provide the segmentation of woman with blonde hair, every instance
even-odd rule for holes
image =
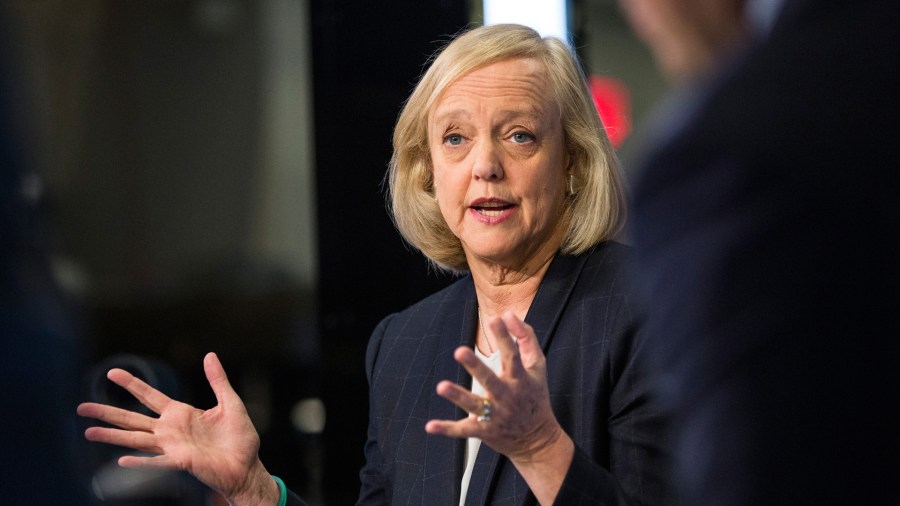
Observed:
[[[623,189],[616,158],[594,107],[578,60],[565,43],[516,24],[475,28],[459,36],[440,52],[418,83],[398,119],[388,177],[390,205],[398,231],[438,267],[460,273],[459,281],[402,311],[385,318],[372,333],[365,361],[370,390],[369,425],[359,504],[580,504],[660,503],[666,499],[662,417],[646,394],[650,389],[639,366],[642,347],[625,282],[627,248],[613,240],[623,225]],[[204,412],[170,399],[120,369],[108,375],[161,416],[151,418],[96,404],[83,404],[78,411],[121,428],[89,428],[87,438],[156,453],[156,457],[122,457],[120,465],[173,467],[187,470],[237,504],[300,504],[300,500],[271,478],[258,458],[259,439],[214,353],[203,362],[220,405]]]

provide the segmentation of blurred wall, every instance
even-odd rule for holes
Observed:
[[[305,3],[287,0],[207,0],[158,2],[91,0],[80,2],[43,0],[15,2],[20,22],[28,27],[28,52],[38,130],[43,144],[40,162],[57,217],[61,246],[80,273],[81,288],[90,297],[119,299],[156,291],[170,292],[220,268],[251,265],[279,271],[294,284],[314,287],[316,257],[314,215],[312,129],[308,23]]]
[[[58,286],[81,303],[88,362],[100,369],[125,363],[147,368],[167,392],[203,408],[215,402],[202,374],[201,358],[208,350],[218,351],[265,441],[264,455],[298,489],[316,497],[316,452],[321,436],[301,433],[292,425],[291,411],[297,401],[319,395],[316,365],[321,357],[315,289],[318,278],[309,13],[308,3],[298,0],[173,0],[148,2],[136,0],[8,0],[2,6],[17,34],[10,48],[21,64],[22,109],[28,111],[25,127],[35,146],[29,150],[38,177],[31,187],[49,224],[49,254]],[[101,394],[102,369],[69,380],[83,388],[82,401]],[[110,453],[94,444],[94,455],[83,467],[98,466]]]

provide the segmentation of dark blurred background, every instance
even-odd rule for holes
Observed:
[[[73,415],[78,401],[131,402],[103,379],[110,366],[126,367],[177,398],[206,409],[215,403],[200,365],[205,352],[217,351],[262,436],[262,457],[268,468],[314,504],[351,504],[355,500],[365,432],[367,398],[363,359],[367,340],[377,321],[451,282],[401,241],[386,212],[382,182],[390,153],[393,122],[429,56],[452,35],[471,22],[481,23],[481,1],[443,0],[376,2],[341,0],[2,0],[0,11],[2,93],[4,290],[2,318],[4,401],[19,409],[3,415],[4,446],[30,466],[19,466],[4,454],[3,480],[29,474],[39,488],[53,471],[62,498],[66,488],[115,504],[192,504],[216,501],[184,475],[127,472],[110,465],[119,451],[80,441],[85,424]],[[646,51],[627,29],[613,0],[568,1],[571,41],[593,77],[626,168],[642,119],[665,89]]]

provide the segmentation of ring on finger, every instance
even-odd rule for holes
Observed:
[[[481,410],[479,414],[476,419],[479,422],[486,422],[491,420],[492,410],[492,406],[490,402],[485,398],[481,398]]]

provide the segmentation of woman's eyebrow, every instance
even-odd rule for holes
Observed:
[[[435,116],[432,120],[433,124],[443,125],[449,123],[465,120],[469,118],[469,114],[463,109],[452,109]]]
[[[525,119],[534,122],[538,122],[543,119],[544,115],[540,109],[533,107],[525,109],[519,109],[503,111],[499,117],[499,123],[506,123],[514,120]]]
[[[524,119],[533,122],[540,122],[545,115],[539,108],[533,107],[519,109],[513,109],[500,112],[494,123],[501,124],[507,123],[511,121]],[[456,109],[444,112],[435,116],[432,120],[432,124],[437,125],[444,125],[449,123],[468,120],[470,116],[469,113],[461,109]]]

